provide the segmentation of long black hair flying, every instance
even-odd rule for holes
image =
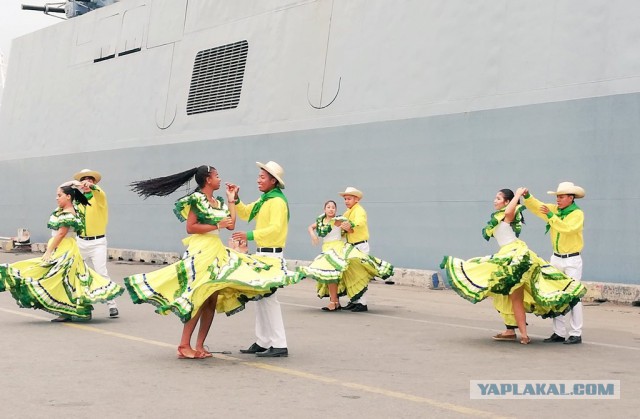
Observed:
[[[131,190],[146,199],[151,196],[168,196],[193,178],[200,189],[204,186],[207,178],[212,170],[216,170],[213,166],[203,165],[182,172],[171,175],[145,180],[131,182],[129,185]]]

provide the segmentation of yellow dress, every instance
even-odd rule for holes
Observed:
[[[347,295],[351,301],[356,301],[366,292],[371,279],[378,277],[385,279],[393,275],[394,267],[387,262],[366,254],[342,239],[341,229],[325,223],[324,213],[316,221],[316,232],[323,238],[322,253],[315,258],[309,266],[298,267],[298,272],[304,277],[309,277],[317,281],[317,294],[319,298],[329,297],[328,284],[334,283],[338,284],[338,296]],[[345,221],[345,217],[337,217],[331,221],[338,220]]]
[[[20,307],[39,309],[58,315],[71,316],[81,319],[90,319],[93,308],[92,304],[104,302],[115,298],[125,291],[121,286],[103,277],[88,267],[81,256],[75,238],[75,231],[82,231],[83,225],[78,215],[57,209],[50,217],[48,227],[56,232],[60,227],[69,227],[67,234],[52,253],[50,262],[44,262],[41,257],[21,261],[11,264],[0,265],[0,291],[8,289]]]
[[[218,292],[216,311],[231,315],[244,309],[246,301],[255,300],[271,295],[277,288],[299,282],[301,278],[299,274],[289,272],[283,259],[258,256],[250,256],[235,251],[224,246],[217,231],[205,234],[193,234],[182,241],[188,247],[180,261],[152,272],[133,275],[125,278],[125,285],[134,303],[149,303],[157,307],[156,312],[163,315],[173,311],[183,322],[189,321],[200,309],[205,301],[214,293]],[[216,224],[222,219],[229,216],[229,212],[221,197],[218,197],[218,208],[213,208],[204,194],[198,191],[176,201],[174,212],[181,221],[185,221],[190,210],[194,211],[199,223]]]
[[[553,317],[564,314],[577,304],[587,291],[582,283],[574,280],[550,265],[527,247],[526,243],[516,238],[519,228],[501,221],[504,217],[504,211],[499,211],[492,216],[494,224],[482,231],[485,238],[494,236],[501,247],[496,254],[464,260],[445,255],[440,267],[446,270],[450,285],[459,295],[475,304],[489,297],[494,297],[494,305],[503,315],[506,324],[512,324],[513,311],[508,295],[520,287],[524,287],[524,305],[526,311],[544,318]],[[518,206],[518,214],[523,210],[523,206]]]

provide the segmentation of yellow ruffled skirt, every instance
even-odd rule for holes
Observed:
[[[367,290],[370,280],[376,277],[385,279],[393,275],[394,267],[387,262],[361,252],[354,246],[343,241],[338,240],[323,243],[322,253],[315,258],[309,266],[298,267],[298,271],[304,277],[309,277],[317,281],[317,295],[321,298],[329,296],[328,284],[338,284],[338,296],[347,295],[352,302],[361,297]]]
[[[123,288],[117,284],[103,277],[88,267],[81,256],[75,238],[65,236],[54,251],[50,262],[44,262],[41,257],[26,260],[7,265],[0,265],[0,285],[0,291],[4,288],[9,290],[20,307],[39,309],[58,315],[71,316],[82,319],[91,318],[92,304],[104,302],[115,298],[124,292]]]
[[[149,273],[137,274],[124,278],[125,285],[134,303],[149,303],[156,306],[156,313],[167,314],[172,311],[184,322],[189,321],[200,309],[206,300],[215,293],[218,293],[216,311],[231,315],[244,309],[246,301],[259,299],[272,294],[278,288],[299,282],[301,278],[299,274],[289,272],[283,259],[258,256],[250,256],[235,251],[224,246],[218,235],[212,234],[194,234],[182,241],[188,247],[181,260],[173,264]]]
[[[585,295],[587,290],[581,282],[574,280],[553,267],[528,248],[523,241],[517,240],[501,247],[497,254],[464,260],[449,256],[445,257],[440,266],[446,271],[450,285],[459,295],[473,303],[481,301],[488,297],[494,297],[494,305],[503,315],[506,324],[514,315],[508,295],[520,287],[524,287],[524,305],[526,311],[544,318],[553,317],[564,314],[580,301],[581,297]]]

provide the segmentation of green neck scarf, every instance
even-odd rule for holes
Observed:
[[[576,210],[577,210],[581,209],[573,202],[572,204],[562,209],[558,209],[557,213],[554,215],[556,215],[561,219],[563,219],[571,213]],[[549,231],[550,229],[550,225],[547,221],[545,233],[546,235]]]
[[[290,213],[289,209],[288,202],[285,196],[282,192],[281,189],[277,187],[263,194],[253,207],[249,217],[247,221],[251,221],[258,213],[263,204],[268,200],[274,198],[281,198],[286,203],[287,207],[287,219],[289,220]]]
[[[483,228],[482,233],[483,237],[488,241],[493,235],[495,229],[498,224],[504,219],[505,215],[505,210],[504,208],[491,214],[491,217],[486,226]],[[514,232],[518,238],[522,229],[522,222],[523,218],[522,213],[525,208],[523,205],[517,205],[516,207],[514,220],[512,221],[510,225]]]

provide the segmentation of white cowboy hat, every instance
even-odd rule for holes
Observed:
[[[581,187],[575,185],[571,182],[561,182],[558,186],[556,191],[549,191],[546,193],[553,195],[573,195],[577,198],[583,198],[585,195],[585,190]]]
[[[70,186],[74,189],[80,189],[82,188],[82,184],[79,181],[75,180],[71,180],[73,181],[68,181],[63,183],[58,187],[61,188],[66,186]]]
[[[284,170],[277,162],[270,161],[265,164],[260,162],[256,162],[256,166],[266,171],[275,178],[278,182],[278,186],[281,190],[285,188],[285,183],[283,179],[284,175]]]
[[[363,194],[361,191],[353,187],[347,187],[344,192],[340,192],[339,195],[344,197],[345,195],[349,195],[354,196],[360,199],[362,198]]]
[[[95,181],[96,185],[100,181],[102,177],[100,173],[96,171],[88,169],[84,169],[74,174],[73,178],[78,181],[84,177],[91,177],[95,179]]]

